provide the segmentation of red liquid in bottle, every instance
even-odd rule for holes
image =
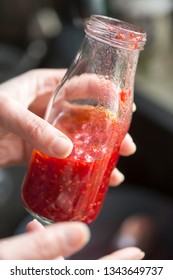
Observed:
[[[56,222],[73,220],[82,221],[86,223],[92,222],[98,214],[101,207],[108,188],[110,175],[118,160],[118,152],[120,143],[125,134],[124,129],[127,131],[128,125],[117,124],[115,115],[102,107],[83,106],[81,110],[79,105],[78,107],[65,110],[59,117],[55,126],[65,132],[72,139],[74,146],[72,153],[66,159],[59,159],[48,156],[38,151],[34,150],[28,172],[23,185],[22,198],[28,210],[46,220]]]

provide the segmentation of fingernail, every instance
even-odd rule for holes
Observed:
[[[54,140],[51,146],[51,149],[54,155],[55,153],[56,157],[60,158],[64,158],[68,156],[71,152],[73,148],[73,145],[71,141],[70,140],[70,139],[64,137],[58,136],[56,140]]]

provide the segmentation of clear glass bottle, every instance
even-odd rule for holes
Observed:
[[[135,74],[138,60],[139,52],[143,49],[146,39],[146,33],[137,27],[121,21],[103,16],[92,15],[87,22],[85,30],[86,34],[82,44],[71,66],[68,70],[60,85],[57,88],[49,104],[45,119],[64,133],[72,140],[74,147],[71,154],[66,159],[61,159],[50,157],[36,150],[33,151],[29,167],[23,184],[22,193],[23,202],[30,213],[46,222],[54,222],[74,220],[81,221],[88,223],[92,222],[97,216],[103,203],[108,187],[111,172],[117,163],[119,155],[119,149],[122,141],[129,128],[131,122]]]

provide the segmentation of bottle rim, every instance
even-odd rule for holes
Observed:
[[[91,15],[87,22],[86,23],[85,30],[86,34],[99,40],[107,43],[113,46],[135,51],[142,50],[144,49],[144,46],[146,42],[146,39],[147,35],[145,31],[137,26],[127,22],[117,19],[105,16],[99,15]]]

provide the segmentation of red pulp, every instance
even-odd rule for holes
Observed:
[[[83,106],[81,110],[79,106],[77,107],[65,109],[56,121],[55,126],[60,129],[70,137],[73,142],[74,147],[72,152],[67,158],[61,159],[48,156],[36,150],[33,151],[31,162],[23,185],[22,194],[22,198],[26,207],[31,213],[35,214],[44,219],[51,222],[56,222],[73,220],[82,221],[86,223],[92,222],[98,215],[108,188],[110,175],[118,160],[119,153],[118,152],[120,144],[129,126],[124,124],[122,130],[122,124],[117,122],[115,115],[108,110],[101,107]]]

